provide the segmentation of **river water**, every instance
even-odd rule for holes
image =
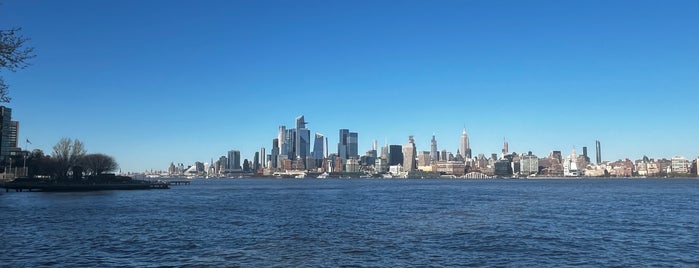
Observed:
[[[376,180],[262,179],[230,179],[226,180],[196,180],[189,186],[174,186],[168,190],[112,191],[75,193],[0,192],[0,266],[17,267],[53,266],[58,267],[160,267],[164,266],[229,267],[444,266],[699,266],[699,180],[684,179],[600,180]]]

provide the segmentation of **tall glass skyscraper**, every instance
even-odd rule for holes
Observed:
[[[227,161],[228,159],[228,165],[229,169],[234,170],[242,170],[242,168],[240,164],[241,162],[240,151],[236,150],[232,150],[228,151],[228,156]]]
[[[358,133],[354,132],[351,132],[347,129],[339,129],[338,155],[344,160],[342,161],[352,158],[358,159],[359,156],[358,151]]]

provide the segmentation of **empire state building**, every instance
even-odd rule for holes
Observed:
[[[460,150],[464,158],[464,159],[468,159],[472,157],[472,153],[471,150],[468,136],[466,132],[465,127],[464,129],[461,136],[460,145]]]

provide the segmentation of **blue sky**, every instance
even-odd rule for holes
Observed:
[[[328,135],[331,153],[335,151],[340,127],[359,132],[360,153],[370,149],[371,141],[405,144],[409,135],[414,135],[419,150],[428,150],[432,133],[436,134],[440,149],[456,152],[462,127],[466,126],[474,154],[499,152],[506,136],[511,150],[546,156],[552,149],[565,151],[587,145],[592,155],[596,138],[603,144],[603,160],[648,157],[697,156],[699,147],[695,119],[699,80],[699,3],[695,1],[202,1],[30,1],[5,0],[0,7],[0,28],[21,27],[38,54],[30,67],[15,73],[1,72],[11,87],[13,117],[20,122],[20,140],[30,139],[30,149],[40,148],[46,152],[63,136],[83,140],[89,152],[99,152],[115,156],[125,172],[167,168],[170,162],[190,164],[224,155],[227,150],[238,148],[246,159],[263,146],[269,151],[279,125],[293,126],[295,116],[304,114],[311,130]]]

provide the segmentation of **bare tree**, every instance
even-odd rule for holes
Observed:
[[[110,156],[103,154],[88,154],[84,156],[80,162],[83,167],[84,167],[88,174],[93,175],[99,175],[106,172],[114,171],[118,169],[118,165],[114,158]]]
[[[33,53],[34,48],[26,46],[26,42],[31,39],[24,37],[19,34],[21,28],[13,28],[15,29],[4,30],[0,30],[0,71],[4,69],[14,72],[19,69],[22,69],[28,66],[28,60],[36,56]],[[12,99],[9,96],[9,87],[0,75],[0,102],[8,102]]]
[[[76,139],[73,141],[69,138],[62,138],[53,148],[52,157],[57,161],[58,169],[58,176],[62,178],[66,178],[70,169],[78,164],[80,159],[86,154],[83,143]]]

